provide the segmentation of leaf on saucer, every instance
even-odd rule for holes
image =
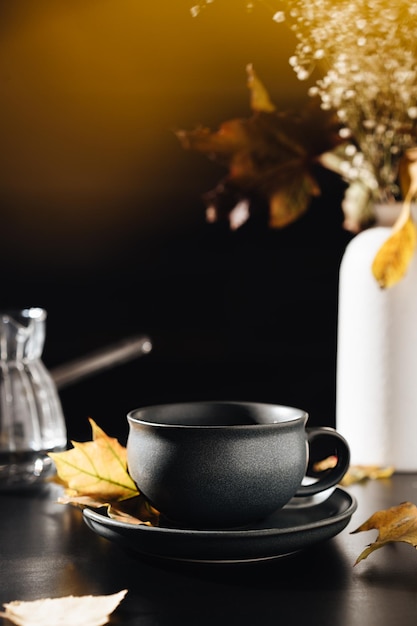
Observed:
[[[149,502],[142,494],[125,500],[112,502],[107,499],[93,498],[88,496],[72,495],[68,492],[57,499],[60,504],[70,504],[78,507],[82,509],[87,507],[97,509],[106,508],[109,517],[116,520],[133,524],[142,524],[152,526],[158,526],[160,514]]]
[[[118,521],[134,524],[143,524],[151,526],[157,526],[159,523],[160,514],[149,502],[142,494],[136,497],[122,502],[110,503],[107,508],[107,513],[109,517]]]
[[[417,546],[417,509],[416,505],[410,502],[404,502],[399,505],[385,510],[377,511],[366,521],[355,530],[351,534],[375,529],[379,531],[376,541],[372,543],[360,554],[356,560],[355,565],[366,558],[374,551],[390,543],[397,542],[403,542],[411,544],[415,549]]]
[[[127,470],[127,450],[114,438],[108,436],[93,420],[89,419],[93,435],[93,441],[82,443],[72,441],[73,448],[63,452],[49,454],[56,466],[59,482],[69,490],[69,494],[76,496],[82,495],[107,501],[117,501],[137,496],[139,492],[135,483],[130,476]]]
[[[127,589],[114,594],[98,596],[68,596],[57,598],[46,598],[33,601],[13,601],[3,605],[5,609],[0,615],[18,626],[75,626],[100,626],[108,623],[110,614],[116,609],[127,593]]]

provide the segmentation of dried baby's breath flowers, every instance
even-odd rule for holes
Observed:
[[[345,147],[342,160],[343,173],[350,180],[361,179],[368,187],[377,201],[388,201],[400,195],[397,180],[399,158],[416,143],[417,125],[417,6],[413,0],[400,0],[395,3],[384,0],[337,0],[286,0],[289,23],[298,40],[295,53],[289,60],[299,80],[307,80],[317,67],[324,73],[309,90],[309,95],[319,95],[323,108],[334,109],[344,127],[341,131],[346,138],[351,138],[352,144]]]
[[[346,200],[354,197],[354,203],[362,202],[363,208],[377,202],[386,202],[401,198],[401,190],[398,184],[398,168],[401,157],[417,143],[417,3],[412,0],[289,0],[257,1],[270,10],[272,19],[278,24],[284,24],[293,31],[296,39],[295,49],[289,60],[299,80],[308,81],[308,94],[320,97],[322,108],[336,111],[342,126],[340,134],[347,141],[325,157],[322,164],[335,170],[354,186]],[[192,7],[192,15],[196,15],[215,0],[203,0]],[[253,2],[242,1],[242,8],[253,9]]]

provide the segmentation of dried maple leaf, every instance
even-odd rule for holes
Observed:
[[[73,495],[68,492],[57,499],[60,504],[70,504],[83,508],[87,507],[92,508],[105,508],[110,518],[134,524],[142,524],[150,526],[157,526],[159,522],[160,514],[141,493],[137,496],[119,501],[111,501],[107,498],[92,498],[88,496],[78,495]]]
[[[109,437],[91,418],[89,421],[92,428],[93,440],[83,443],[72,441],[73,448],[63,452],[48,454],[54,461],[61,484],[63,483],[72,495],[80,495],[109,500],[118,501],[136,496],[140,494],[135,483],[127,471],[127,456],[126,449],[115,438]]]
[[[123,501],[122,503],[112,503],[107,508],[107,512],[109,517],[116,520],[133,524],[144,524],[150,526],[157,526],[159,523],[160,514],[148,501],[144,496],[140,495],[138,497]]]
[[[215,133],[202,126],[192,131],[179,130],[176,134],[183,147],[201,152],[228,168],[228,175],[205,198],[210,210],[211,221],[225,219],[232,223],[229,216],[244,198],[249,202],[249,216],[256,210],[256,206],[267,203],[269,225],[274,228],[282,228],[299,218],[308,208],[311,197],[321,193],[311,168],[320,155],[335,147],[340,141],[337,135],[333,115],[323,111],[314,99],[302,113],[278,112],[270,99],[267,91],[255,73],[252,65],[247,65],[248,85],[251,92],[252,117],[223,122]]]
[[[375,529],[379,531],[376,541],[371,544],[360,554],[356,560],[355,565],[367,557],[376,550],[390,543],[397,542],[403,542],[411,544],[413,547],[417,548],[417,506],[410,502],[404,502],[399,505],[385,510],[377,511],[366,521],[355,530],[351,534]]]
[[[101,626],[108,623],[110,614],[116,609],[127,593],[127,589],[114,594],[101,596],[67,596],[59,598],[46,598],[33,601],[14,601],[3,605],[5,609],[0,615],[18,626],[57,626],[57,624],[64,626],[72,626],[76,624],[80,626]]]
[[[105,507],[109,516],[121,520],[136,524],[157,525],[159,521],[159,514],[139,491],[135,483],[130,476],[127,469],[127,450],[114,438],[109,436],[90,418],[93,436],[92,441],[81,443],[72,441],[73,448],[64,452],[48,454],[56,464],[57,474],[53,481],[63,486],[65,490],[64,495],[58,498],[58,503],[69,504],[82,508],[86,507],[99,508]]]

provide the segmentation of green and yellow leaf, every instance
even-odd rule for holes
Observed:
[[[127,456],[126,449],[115,438],[111,438],[90,419],[93,436],[93,440],[86,443],[72,442],[73,448],[63,452],[49,454],[56,466],[59,479],[69,491],[75,494],[108,500],[121,500],[133,497],[139,494],[138,488],[127,471]]]
[[[135,483],[129,475],[127,467],[127,450],[116,439],[108,436],[93,420],[89,419],[92,430],[92,441],[81,443],[72,441],[73,448],[63,452],[49,454],[55,464],[57,471],[57,476],[52,480],[64,487],[64,494],[57,499],[60,504],[69,504],[82,508],[106,508],[110,518],[135,524],[157,525],[159,521],[159,512],[151,506],[147,499],[139,491]]]

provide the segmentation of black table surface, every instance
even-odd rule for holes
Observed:
[[[128,588],[128,593],[111,618],[110,624],[150,626],[184,624],[200,625],[227,624],[294,624],[387,626],[415,624],[417,617],[417,552],[410,544],[398,543],[385,546],[354,567],[354,562],[367,544],[375,540],[378,531],[351,533],[374,512],[406,501],[417,502],[417,474],[395,474],[392,478],[370,481],[345,488],[357,499],[358,507],[346,528],[335,537],[287,557],[263,563],[231,565],[198,564],[158,561],[130,552],[93,532],[85,525],[80,509],[56,503],[58,486],[48,485],[38,492],[1,494],[0,537],[0,604],[12,601],[71,595],[109,594]]]

